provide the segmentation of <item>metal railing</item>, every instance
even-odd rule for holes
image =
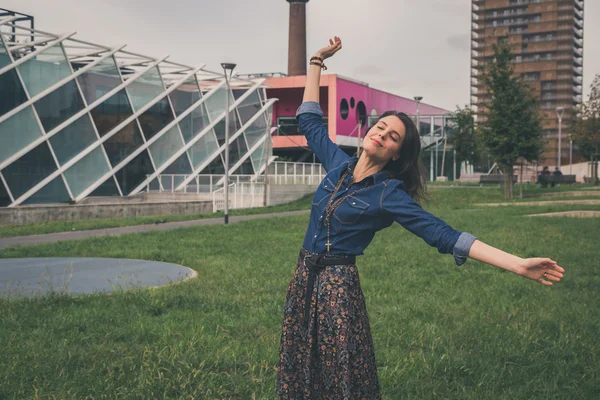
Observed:
[[[229,192],[229,209],[249,208],[262,207],[264,204],[264,198],[265,192],[263,183],[245,182],[247,183],[232,183],[228,186]],[[213,213],[225,209],[225,192],[223,187],[215,190],[212,194],[213,198]]]
[[[224,174],[205,174],[196,176],[182,189],[177,191],[174,189],[191,176],[188,174],[161,174],[146,185],[146,192],[172,193],[209,194],[217,190],[222,190]],[[284,184],[299,185],[318,185],[326,174],[324,169],[320,163],[273,162],[269,166],[268,175],[270,183],[282,185]],[[238,185],[245,183],[254,183],[256,184],[264,182],[264,175],[239,174],[229,175],[229,182]]]

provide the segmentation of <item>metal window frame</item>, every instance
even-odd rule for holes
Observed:
[[[71,117],[48,132],[41,130],[47,134],[39,138],[0,163],[0,170],[4,168],[34,148],[46,139],[51,137],[60,131],[65,128],[85,114],[111,97],[126,87],[134,81],[130,79],[122,83],[89,105],[75,114]],[[143,74],[159,63],[161,61],[156,61],[145,69],[136,74],[141,76]],[[121,127],[121,124],[114,128]],[[139,76],[134,76],[134,80]]]
[[[154,179],[182,154],[189,149],[216,126],[225,116],[225,110],[213,120],[207,112],[208,117],[211,122],[191,140],[187,143],[180,149],[160,168],[155,170],[148,178],[134,189],[128,196],[132,196],[138,193],[150,182]],[[181,183],[174,191],[176,191],[188,184],[195,176],[219,155],[220,155],[225,146],[220,146],[217,151],[207,158],[208,164],[206,160],[200,166],[201,169],[197,168],[191,162],[192,174]],[[264,80],[257,82],[252,82],[256,84],[251,88],[238,99],[231,104],[229,112],[233,110],[255,90],[261,85]],[[214,87],[210,92],[206,94],[204,98],[210,97],[226,84],[224,79],[220,84]],[[178,117],[177,122],[197,108],[198,104],[191,107]],[[233,96],[232,91],[227,94]],[[168,125],[165,129],[169,128]],[[232,137],[230,140],[234,140]]]
[[[177,117],[151,138],[146,141],[144,137],[144,144],[139,147],[108,172],[93,183],[85,190],[80,195],[75,198],[75,202],[80,201],[87,196],[111,176],[115,174],[120,170],[138,155],[147,149],[156,141],[172,128],[172,126],[188,114],[182,113],[181,116]],[[139,125],[138,117],[144,113],[148,109],[168,95],[191,77],[195,75],[202,67],[202,66],[195,69],[156,97],[150,102],[141,108],[103,137],[100,142],[103,143],[135,119]],[[156,166],[149,151],[149,153],[154,171],[156,171]],[[204,101],[205,98],[209,97],[210,92],[205,97],[200,99],[198,103]],[[143,137],[143,132],[140,127],[140,132]],[[168,166],[167,161],[164,165]]]
[[[71,71],[71,75],[62,79],[46,89],[32,97],[28,96],[29,100],[13,109],[0,117],[0,124],[29,106],[33,105],[34,103],[61,87],[80,76],[109,57],[113,55],[126,46],[124,45],[113,49],[99,57],[93,62],[80,69],[76,72],[73,72],[70,61],[66,54],[66,51],[61,47],[66,63],[68,64]],[[43,51],[55,46],[61,46],[60,42],[55,45],[42,47],[36,53]],[[16,71],[20,72],[17,68]],[[0,75],[2,75],[1,70]]]
[[[140,115],[178,87],[175,83],[171,88],[161,93],[110,131],[100,139],[90,145],[76,156],[61,167],[17,199],[7,207],[13,207],[20,204],[44,186],[60,173],[65,171],[105,142]],[[57,132],[57,128],[64,128],[100,103],[102,99],[114,91],[115,92],[126,86],[152,68],[158,65],[160,61],[156,61],[142,71],[136,74],[135,79],[130,79],[90,105],[72,117],[65,126],[60,126],[54,129],[52,134],[46,134],[47,137],[51,136]],[[96,188],[107,179],[107,175],[118,172],[124,165],[125,159],[117,166],[112,168],[107,174],[103,175],[103,181],[92,187],[92,190]],[[137,149],[129,158],[134,155],[136,156],[149,145],[152,141]],[[74,197],[75,201],[79,201],[84,193],[87,194],[91,193],[89,186],[80,196]],[[180,83],[187,79],[197,71],[194,71],[180,81]],[[202,66],[196,69],[198,70],[202,69]],[[151,139],[157,139],[157,135]]]
[[[99,134],[97,127],[91,114],[90,111],[89,110],[87,114],[94,131],[96,135],[96,141],[102,137]],[[80,84],[76,78],[75,80],[76,86],[81,97],[85,108],[87,109],[88,104]],[[109,170],[112,170],[112,165],[105,149],[104,146],[100,146]],[[73,69],[71,62],[68,57],[63,45],[63,51],[68,61],[69,67],[73,75],[75,72]],[[119,185],[115,178],[116,185],[118,191],[121,196],[123,195]],[[123,82],[121,77],[119,72],[119,77],[122,83]],[[116,68],[116,63],[113,57],[113,61]],[[65,175],[65,180],[68,184],[68,181]],[[73,199],[73,197],[70,198]]]
[[[66,179],[62,173],[57,173],[60,169],[60,165],[49,140],[36,108],[32,104],[31,107],[32,113],[42,136],[32,143],[36,143],[35,147],[30,147],[30,151],[45,142],[48,147],[49,151],[57,169],[51,173],[47,177],[43,179],[23,194],[21,197],[27,194],[31,190],[47,180],[41,187],[43,187],[60,175],[66,190],[70,198],[73,198],[72,193],[67,183]],[[20,69],[15,69],[16,74],[27,98],[31,101],[31,97],[28,89],[21,75]],[[10,51],[8,54],[10,60],[14,62],[14,60]],[[56,45],[60,47],[64,55],[64,50],[60,42]],[[19,199],[17,198],[7,207],[9,207]],[[16,160],[16,159],[6,164],[7,166]],[[19,156],[19,158],[28,153],[26,152]],[[53,179],[48,179],[51,175]],[[21,153],[17,151],[17,155]],[[31,197],[30,194],[27,198]]]
[[[266,133],[262,138],[258,140],[238,162],[232,166],[231,171],[234,172],[250,157],[252,163],[251,154],[255,151],[264,143],[265,143],[267,139]],[[270,133],[271,135],[278,128],[271,128]],[[221,185],[224,178],[220,179],[216,185]],[[256,175],[257,168],[254,166],[253,162],[254,175]]]
[[[197,175],[207,166],[219,155],[225,150],[225,144],[223,144],[210,156],[198,167],[194,170],[192,174],[187,178],[175,189],[175,191],[180,190],[188,184]],[[240,135],[244,133],[247,128],[257,119],[270,107],[278,100],[274,99],[270,99],[268,103],[251,118],[237,131],[229,137],[230,144],[234,142]],[[219,120],[225,117],[225,112],[217,119]],[[242,99],[247,94],[244,94],[238,101]]]

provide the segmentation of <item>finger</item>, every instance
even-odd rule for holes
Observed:
[[[545,270],[545,275],[550,276],[550,275],[553,276],[560,278],[562,278],[565,276],[562,273],[555,270],[547,270],[546,272]]]
[[[561,279],[562,278],[553,275],[547,274],[546,273],[545,279],[550,280],[555,282],[559,282]]]
[[[553,285],[552,282],[547,281],[543,280],[542,280],[539,282],[547,286],[551,286]]]
[[[330,45],[334,45],[334,42],[330,37],[329,41]]]

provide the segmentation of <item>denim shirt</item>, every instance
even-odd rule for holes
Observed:
[[[325,222],[325,209],[343,173],[349,171],[333,201],[352,193],[335,209],[330,221],[331,254],[362,255],[377,231],[390,226],[395,221],[430,245],[436,247],[440,253],[447,254],[452,253],[457,265],[461,265],[466,261],[471,245],[476,239],[473,235],[455,230],[439,218],[426,211],[405,192],[403,180],[389,178],[385,170],[367,177],[360,182],[349,184],[358,158],[349,156],[330,140],[327,131],[322,122],[323,114],[318,102],[305,102],[299,108],[296,115],[302,132],[306,137],[309,146],[320,160],[327,173],[318,187],[312,202],[310,220],[303,244],[304,249],[314,253],[326,253],[327,229]]]

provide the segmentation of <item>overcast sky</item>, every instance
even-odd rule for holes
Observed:
[[[287,72],[287,57],[289,4],[283,0],[1,0],[0,7],[34,15],[36,28],[54,33],[78,32],[77,38],[105,45],[127,44],[126,50],[154,57],[169,55],[171,60],[190,65],[208,64],[209,70],[220,71],[220,62],[226,61],[238,63],[238,73],[267,72]],[[366,82],[373,87],[407,97],[424,96],[424,102],[452,110],[469,102],[470,26],[471,0],[311,0],[307,5],[307,46],[309,55],[327,44],[328,38],[336,35],[342,37],[343,49],[327,62],[330,73],[336,73]],[[584,39],[584,100],[589,92],[589,86],[595,74],[600,72],[600,7],[600,0],[587,0],[585,4]]]

